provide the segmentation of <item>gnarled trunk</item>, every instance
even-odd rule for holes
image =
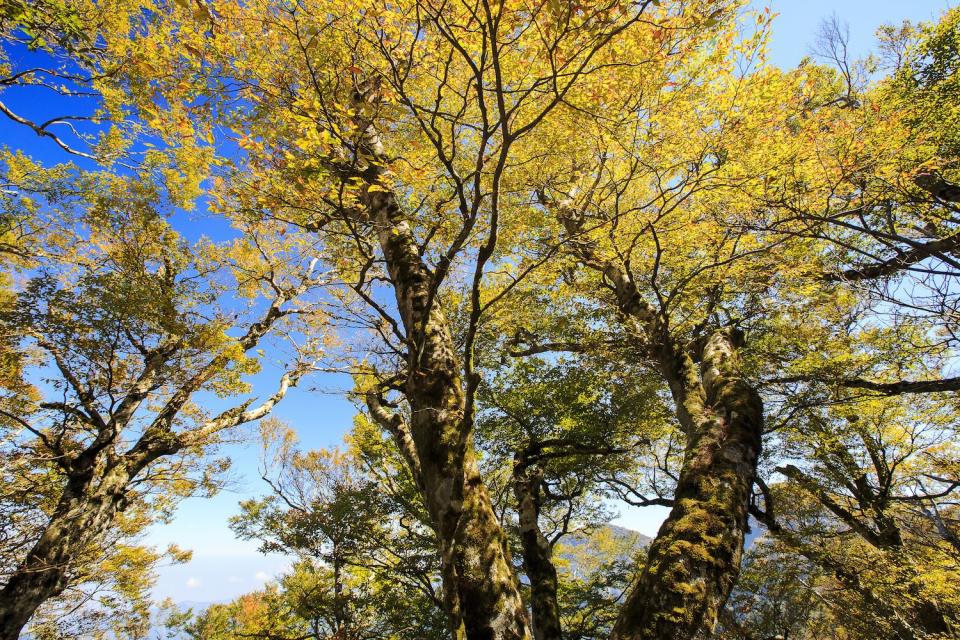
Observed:
[[[747,512],[761,444],[763,417],[761,399],[738,371],[735,336],[730,331],[718,331],[711,336],[704,348],[699,372],[688,354],[676,352],[669,346],[662,351],[661,362],[672,387],[688,440],[674,498],[674,505],[650,548],[647,563],[637,585],[628,596],[614,630],[614,640],[686,640],[705,630],[711,631],[737,577],[747,525]]]
[[[618,263],[600,258],[589,243],[579,242],[573,248],[585,265],[601,273],[613,292],[618,310],[658,364],[675,400],[677,417],[686,435],[686,448],[671,510],[650,548],[642,575],[625,601],[612,634],[612,640],[688,640],[705,630],[711,632],[738,576],[748,517],[749,502],[761,447],[763,424],[762,400],[739,370],[737,351],[741,337],[737,331],[723,329],[714,332],[703,346],[699,370],[687,350],[676,344],[665,318],[642,298],[629,271]],[[583,234],[583,219],[564,202],[558,206],[559,219],[573,239]]]
[[[533,636],[537,640],[561,640],[562,634],[557,596],[558,582],[557,572],[552,560],[552,547],[538,526],[542,499],[541,494],[542,471],[537,466],[518,464],[514,470],[514,491],[517,502],[520,538],[525,573],[530,582]]]
[[[446,319],[431,297],[431,274],[421,259],[412,232],[391,192],[376,189],[365,191],[362,200],[377,230],[408,341],[407,377],[402,388],[411,412],[409,429],[413,441],[424,500],[439,540],[444,573],[444,599],[452,619],[461,619],[466,637],[471,640],[529,639],[525,609],[507,552],[506,538],[492,508],[491,501],[476,464],[472,440],[472,426],[465,417],[465,399],[460,366]]]
[[[24,560],[0,591],[0,640],[16,640],[36,611],[46,600],[60,595],[69,584],[70,571],[78,553],[105,533],[124,504],[123,493],[104,486],[93,496],[74,490],[69,484],[45,529]]]

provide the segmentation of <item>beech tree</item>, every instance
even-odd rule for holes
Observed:
[[[435,539],[425,522],[426,516],[413,491],[388,492],[383,490],[384,473],[394,485],[410,484],[408,479],[394,475],[405,470],[390,463],[389,459],[376,459],[376,471],[368,470],[362,461],[376,455],[380,437],[367,432],[363,422],[359,421],[348,450],[299,451],[294,434],[286,426],[270,420],[261,426],[264,448],[262,473],[271,491],[267,498],[242,501],[240,514],[231,519],[231,526],[241,538],[259,541],[261,551],[294,554],[299,560],[293,571],[281,578],[279,594],[305,622],[310,637],[378,638],[411,633],[423,638],[446,637],[446,621],[438,588],[439,560]],[[294,630],[286,627],[280,635],[272,620],[264,620],[267,631],[285,637]]]
[[[580,555],[577,561],[579,578],[569,574],[560,558],[606,529],[618,506],[671,505],[671,497],[656,494],[654,458],[670,427],[666,410],[656,395],[657,385],[644,377],[613,390],[606,385],[611,365],[599,359],[563,360],[554,363],[534,358],[521,360],[486,382],[478,398],[478,447],[485,453],[483,471],[497,497],[499,475],[505,478],[504,496],[494,501],[506,529],[515,535],[514,549],[529,587],[532,632],[536,638],[557,639],[572,634],[582,637],[605,637],[610,631],[619,603],[608,594],[624,591],[637,548],[616,549],[616,544],[599,559],[606,573],[590,575],[591,561]],[[644,486],[653,478],[653,487]]]
[[[528,637],[529,626],[502,532],[476,464],[472,436],[479,376],[474,349],[485,316],[514,286],[499,271],[519,244],[544,238],[530,223],[529,195],[517,192],[541,147],[534,135],[572,97],[597,88],[582,80],[616,66],[616,57],[640,41],[655,61],[662,53],[655,37],[659,31],[694,33],[693,25],[709,24],[687,44],[707,43],[722,11],[712,3],[660,6],[646,1],[631,7],[608,2],[579,8],[545,5],[531,15],[523,4],[436,6],[424,2],[387,8],[323,4],[210,6],[222,26],[208,58],[210,82],[239,87],[234,104],[247,104],[228,117],[247,156],[224,182],[224,207],[293,222],[323,238],[342,281],[344,305],[356,314],[365,307],[375,315],[358,318],[380,339],[366,365],[370,374],[364,390],[372,417],[395,436],[422,491],[442,553],[446,606],[453,630],[469,637]],[[283,41],[267,57],[250,56],[240,43],[265,36]],[[354,9],[364,15],[364,27],[354,25]],[[387,408],[399,399],[400,412]]]
[[[811,74],[807,113],[827,132],[814,148],[831,162],[801,189],[791,178],[768,192],[775,232],[815,239],[827,259],[819,275],[834,298],[828,304],[791,313],[787,326],[804,328],[770,344],[766,385],[777,406],[775,448],[769,464],[770,487],[761,482],[755,513],[780,543],[814,563],[883,628],[894,637],[924,637],[947,633],[956,617],[955,603],[938,589],[941,581],[950,581],[951,527],[941,512],[950,510],[957,484],[952,449],[956,431],[950,360],[954,347],[954,224],[948,186],[957,157],[937,124],[950,120],[954,105],[943,99],[943,78],[930,70],[951,68],[956,56],[944,43],[955,37],[957,12],[948,12],[938,24],[881,31],[892,68],[890,76],[868,82],[868,65],[834,56],[833,63],[848,73],[822,68]],[[913,584],[911,593],[893,593],[888,579],[895,575]],[[842,554],[825,540],[837,536],[854,537]],[[827,31],[833,52],[843,50],[835,28]],[[809,513],[808,520],[792,521],[794,511]],[[779,491],[791,506],[777,509]],[[904,577],[920,565],[923,576]],[[777,457],[795,457],[792,464],[776,462]],[[915,558],[901,565],[893,556]],[[812,524],[815,517],[823,517],[823,527]]]
[[[122,550],[101,545],[112,538],[122,542],[169,513],[179,497],[214,491],[226,461],[209,459],[208,454],[239,425],[264,417],[309,370],[322,345],[322,314],[314,293],[319,285],[309,244],[266,227],[245,227],[243,238],[220,245],[205,240],[191,247],[172,229],[163,213],[159,190],[152,182],[100,173],[80,174],[45,189],[43,198],[22,197],[21,206],[38,208],[29,221],[41,249],[15,302],[2,316],[3,330],[26,356],[33,387],[22,387],[2,398],[3,458],[4,576],[0,609],[0,629],[4,638],[15,638],[44,601],[97,582],[97,567],[117,559]],[[288,359],[270,396],[225,404],[219,410],[203,409],[196,397],[226,397],[250,391],[245,378],[259,370],[264,357],[251,352],[289,335]]]
[[[667,84],[673,49],[695,57],[724,28],[732,33],[736,7],[731,4],[600,3],[579,7],[545,4],[531,14],[526,5],[480,3],[451,6],[416,3],[387,9],[358,5],[367,27],[356,28],[349,7],[328,5],[214,7],[225,36],[212,38],[221,58],[211,53],[209,77],[217,83],[239,85],[244,108],[232,117],[247,159],[226,181],[226,207],[295,222],[325,239],[344,282],[344,304],[355,313],[365,307],[374,313],[362,320],[381,342],[371,345],[364,388],[371,416],[394,436],[420,486],[441,547],[447,608],[453,631],[462,628],[467,637],[528,637],[530,628],[505,543],[474,458],[472,431],[480,377],[475,349],[486,319],[526,274],[549,261],[551,224],[535,204],[532,175],[539,157],[566,165],[559,153],[544,154],[544,131],[558,118],[571,125],[576,114],[606,99],[605,90],[649,77],[651,83]],[[268,57],[251,57],[239,48],[239,32],[248,40],[268,34],[285,42]],[[513,273],[510,264],[546,243],[548,255]],[[636,62],[621,67],[618,61],[630,50]]]
[[[137,189],[157,183],[175,204],[193,200],[210,170],[209,209],[234,221],[242,235],[234,255],[185,257],[188,287],[170,308],[197,300],[218,309],[199,278],[231,264],[265,286],[266,317],[221,323],[248,337],[219,338],[234,350],[156,388],[173,398],[221,388],[219,378],[243,374],[248,352],[280,318],[277,310],[318,283],[278,286],[270,269],[299,268],[315,256],[338,341],[323,368],[353,374],[361,408],[359,457],[372,491],[400,496],[425,545],[436,544],[447,633],[455,639],[557,638],[575,627],[587,637],[685,639],[712,634],[722,615],[725,633],[744,620],[722,610],[736,583],[751,512],[803,575],[843,591],[833,612],[859,602],[890,637],[911,638],[947,633],[958,615],[946,586],[955,578],[956,404],[956,170],[956,10],[936,24],[882,30],[882,57],[849,61],[841,25],[828,23],[812,58],[789,70],[775,69],[764,59],[769,11],[749,11],[741,0],[555,2],[406,0],[385,6],[358,0],[210,2],[118,7],[121,36],[108,36],[99,21],[78,25],[77,16],[108,10],[104,3],[10,5],[4,35],[63,56],[87,74],[70,79],[101,97],[104,117],[129,116],[88,161],[119,161]],[[575,517],[596,521],[586,500],[601,497],[669,507],[670,513],[640,564],[616,577],[622,604],[597,596],[600,623],[586,630],[564,607],[563,557],[552,549]],[[114,405],[98,406],[89,384],[66,355],[82,332],[102,325],[46,311],[126,298],[79,270],[25,287],[0,339],[46,352],[67,390],[58,425],[113,425]],[[297,535],[282,545],[307,549],[308,529],[325,539],[297,578],[343,589],[335,573],[346,565],[340,533],[304,496],[278,492],[272,503],[249,503],[244,534],[275,539],[292,513]],[[57,406],[27,397],[20,356],[4,359],[2,376],[16,402],[5,416],[42,444]],[[169,455],[195,451],[191,434],[218,430],[178,405],[165,424],[184,443]],[[20,251],[33,210],[1,229],[6,255],[41,260]],[[119,398],[136,396],[134,369],[149,372],[160,338],[144,348]],[[55,124],[8,110],[6,116],[48,138]],[[167,278],[166,241],[139,271]],[[8,72],[10,86],[69,73]],[[290,457],[289,468],[323,487],[306,458]],[[292,342],[320,338],[316,326],[285,331]],[[289,607],[281,591],[255,597],[269,607]],[[46,322],[63,345],[29,332]],[[892,575],[910,585],[905,591],[883,581]],[[350,628],[341,609],[335,627]]]

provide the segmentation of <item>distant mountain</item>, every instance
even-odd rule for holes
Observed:
[[[568,547],[578,547],[589,542],[593,538],[607,531],[618,542],[625,542],[630,544],[631,548],[636,548],[646,546],[652,542],[652,538],[631,529],[616,525],[604,525],[593,532],[592,535],[574,534],[568,536],[562,539],[562,544]]]
[[[603,548],[609,549],[608,543],[613,542],[613,549],[619,549],[616,559],[620,561],[628,561],[635,556],[637,552],[648,546],[653,539],[636,531],[616,525],[606,525],[594,531],[589,535],[579,534],[570,535],[562,539],[557,553],[558,563],[558,570],[569,575],[583,577],[592,572],[597,570],[597,566],[590,562],[591,555],[589,546],[598,542],[605,537],[604,547],[596,549],[596,556],[603,555]],[[525,581],[525,577],[520,578]]]
[[[653,540],[652,538],[631,529],[630,529],[616,525],[607,525],[607,528],[611,530],[615,536],[619,538],[634,537],[641,546],[649,545]]]

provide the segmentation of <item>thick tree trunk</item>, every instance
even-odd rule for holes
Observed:
[[[542,473],[536,466],[518,464],[514,471],[514,490],[517,501],[520,539],[525,572],[530,582],[532,623],[533,635],[536,640],[561,640],[562,634],[557,594],[558,580],[556,569],[553,563],[551,546],[539,527]]]
[[[620,314],[636,324],[633,329],[657,362],[674,398],[677,416],[686,436],[686,448],[671,511],[651,546],[641,577],[626,599],[612,634],[612,640],[689,640],[704,631],[711,632],[738,576],[748,517],[749,501],[761,447],[764,411],[760,397],[739,370],[737,351],[741,337],[736,331],[720,330],[710,336],[701,353],[699,371],[686,349],[675,344],[664,318],[642,298],[629,272],[618,263],[600,259],[588,243],[576,243],[575,248],[584,264],[600,272],[613,290]],[[583,233],[582,221],[566,202],[559,205],[560,219],[573,239]]]
[[[461,371],[445,316],[430,297],[431,274],[421,260],[412,231],[404,218],[392,193],[377,189],[364,192],[362,200],[377,230],[408,341],[407,376],[403,390],[411,411],[409,430],[415,446],[425,504],[431,516],[438,537],[444,569],[444,593],[448,611],[456,619],[458,611],[467,638],[471,640],[529,639],[525,609],[506,549],[506,538],[492,508],[490,499],[475,462],[471,426],[465,418],[465,402]]]
[[[61,594],[69,584],[71,568],[78,554],[104,534],[123,504],[122,493],[107,492],[92,496],[75,493],[68,487],[44,531],[24,560],[0,591],[0,640],[16,640],[36,611],[47,600]]]
[[[690,357],[667,347],[661,358],[678,406],[681,421],[687,432],[687,444],[674,498],[674,506],[650,548],[647,563],[637,585],[628,596],[614,630],[614,640],[687,640],[704,631],[711,631],[737,577],[747,525],[747,512],[761,444],[763,413],[761,399],[738,371],[735,337],[730,331],[717,331],[704,347],[699,373]]]

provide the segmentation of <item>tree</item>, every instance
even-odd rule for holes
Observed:
[[[754,510],[782,545],[807,558],[843,587],[851,599],[894,637],[921,637],[945,633],[955,615],[951,598],[942,596],[936,584],[948,578],[951,530],[936,514],[949,506],[957,486],[951,444],[956,432],[952,377],[944,373],[956,346],[953,327],[954,233],[950,201],[923,188],[927,172],[948,172],[954,161],[936,123],[950,114],[938,100],[936,82],[922,88],[906,77],[925,64],[950,64],[925,57],[931,49],[918,34],[956,32],[955,16],[951,11],[936,28],[899,30],[894,74],[869,86],[854,86],[856,102],[840,109],[832,98],[842,86],[828,68],[811,72],[809,116],[826,135],[817,141],[818,171],[766,192],[779,194],[772,217],[774,233],[813,239],[823,259],[819,278],[832,285],[827,298],[809,294],[807,305],[786,313],[781,322],[792,329],[763,345],[768,393],[776,408],[769,472],[775,480],[759,484],[762,496]],[[890,577],[912,585],[910,592],[892,593]],[[784,509],[777,507],[779,490],[787,497]],[[792,512],[811,513],[801,525]],[[840,548],[831,541],[838,536],[850,539]],[[775,462],[776,457],[794,459],[790,465]],[[909,567],[923,566],[923,578]]]
[[[197,640],[227,640],[248,635],[269,638],[285,638],[284,632],[288,631],[298,635],[290,637],[312,637],[307,622],[297,615],[295,608],[275,585],[268,585],[264,590],[246,594],[227,604],[215,604],[195,614],[192,610],[181,611],[170,603],[165,606],[165,626],[170,637],[185,637]],[[304,577],[300,574],[296,574],[298,580],[303,581]]]
[[[842,601],[860,611],[860,618],[872,617],[871,629],[887,628],[892,638],[935,637],[949,632],[957,617],[957,602],[947,585],[956,580],[952,526],[940,514],[950,511],[950,495],[958,485],[949,468],[954,458],[952,412],[933,399],[913,400],[909,405],[888,399],[863,398],[839,403],[835,410],[847,415],[831,421],[821,414],[802,418],[805,437],[790,448],[797,451],[812,439],[813,451],[803,450],[804,464],[782,464],[775,469],[785,480],[769,487],[762,483],[764,510],[754,509],[783,549],[804,557],[843,589]]]
[[[274,422],[264,423],[264,478],[273,492],[265,499],[242,501],[240,514],[232,519],[231,525],[241,538],[260,541],[262,551],[287,553],[298,558],[293,571],[280,579],[278,595],[307,626],[309,637],[320,639],[330,637],[359,639],[393,637],[414,632],[420,638],[447,637],[446,621],[436,586],[439,574],[436,540],[422,522],[426,518],[421,504],[412,509],[409,502],[382,491],[380,481],[361,465],[358,456],[377,454],[361,420],[355,433],[359,441],[346,452],[325,450],[302,452],[296,449],[296,440],[289,428]],[[269,623],[272,637],[297,637],[297,628]],[[381,474],[388,468],[387,460],[377,461]]]
[[[3,472],[2,513],[7,534],[2,556],[5,576],[0,599],[0,637],[15,638],[41,604],[71,589],[96,588],[106,565],[121,561],[125,550],[100,546],[112,538],[122,543],[171,510],[178,497],[215,490],[226,460],[210,460],[208,454],[239,425],[262,418],[310,368],[322,345],[321,312],[313,293],[319,285],[307,244],[270,226],[246,227],[244,238],[222,244],[203,241],[191,247],[170,226],[162,212],[159,188],[153,182],[103,173],[79,173],[62,184],[52,184],[29,220],[42,248],[30,278],[2,317],[3,330],[29,358],[32,380],[39,380],[34,393],[13,393],[2,398]],[[262,357],[249,352],[307,331],[313,338],[284,341],[295,349],[274,393],[255,405],[252,399],[211,412],[197,404],[196,397],[226,397],[249,390],[245,377],[260,370]]]
[[[844,616],[843,603],[834,599],[833,592],[835,585],[812,564],[794,553],[780,553],[770,540],[760,540],[746,552],[738,582],[722,615],[717,637],[739,640],[786,638],[806,639],[821,638],[841,639],[857,637],[857,625],[846,624],[851,616]],[[861,627],[865,631],[871,627],[868,622]]]
[[[164,169],[175,197],[187,201],[196,195],[199,179],[211,157],[212,134],[207,126],[194,126],[205,121],[206,106],[195,104],[188,106],[183,103],[200,88],[191,61],[214,19],[203,3],[175,3],[171,6],[150,1],[36,0],[7,0],[0,9],[0,94],[0,115],[53,144],[72,159],[90,164],[121,165],[133,169],[148,168],[162,154],[169,154],[170,161]],[[177,29],[177,18],[196,25],[196,29]],[[149,140],[148,147],[133,148]],[[47,103],[56,110],[43,108]]]
[[[714,517],[731,518],[716,528],[742,537],[751,487],[758,471],[760,436],[775,446],[783,430],[811,449],[777,448],[768,455],[816,460],[830,441],[844,440],[836,423],[813,430],[801,415],[832,410],[838,402],[858,406],[860,391],[889,395],[944,392],[952,388],[952,378],[940,376],[952,351],[952,238],[949,204],[916,194],[917,164],[945,161],[930,154],[933,128],[900,116],[890,103],[885,80],[865,90],[843,59],[840,73],[808,63],[787,75],[766,69],[732,84],[679,82],[680,87],[693,87],[694,102],[652,100],[656,129],[623,145],[597,140],[597,151],[579,166],[573,178],[546,180],[539,199],[564,224],[572,254],[588,269],[600,274],[609,294],[597,300],[614,308],[617,319],[670,385],[687,438],[687,460],[705,468],[681,471],[676,497],[684,495],[685,476],[696,488],[686,507],[707,496],[728,464],[735,475],[718,486],[738,488],[683,524],[685,513],[676,507],[651,550],[648,571],[635,592],[638,614],[620,628],[651,637],[687,637],[690,627],[710,626],[736,574],[738,542],[727,548],[728,535],[701,537]],[[863,504],[880,511],[880,502],[925,501],[954,490],[953,477],[939,473],[934,490],[911,496],[896,492],[895,463],[882,458],[877,475],[858,458],[830,472]],[[944,631],[944,606],[908,605],[905,618],[890,603],[906,604],[911,599],[874,597],[870,604],[900,637]],[[905,430],[947,440],[954,436],[949,415],[936,422],[911,398],[915,427]],[[880,430],[865,447],[897,461],[900,435]],[[719,418],[723,438],[702,450],[688,448]],[[548,334],[527,342],[526,352],[569,348]],[[687,599],[699,603],[703,583],[717,597],[705,610],[680,606]],[[678,574],[661,574],[657,557],[673,551]],[[831,494],[830,484],[805,477],[807,488],[822,497]],[[648,605],[658,592],[674,596],[677,608]],[[694,568],[701,559],[708,574],[724,579],[700,581]],[[772,402],[775,413],[764,417],[758,400]],[[821,365],[812,376],[789,374],[812,366]],[[866,542],[877,533],[860,523]],[[770,88],[776,87],[778,106],[769,104]],[[746,355],[745,367],[737,366],[736,352]],[[917,233],[933,234],[933,240],[916,240]],[[799,478],[797,468],[776,467]],[[720,353],[725,367],[709,362]]]
[[[484,455],[484,474],[491,483],[500,469],[507,478],[513,498],[505,506],[494,500],[509,531],[515,528],[522,570],[528,581],[532,632],[537,639],[558,639],[574,633],[582,637],[603,637],[618,603],[607,594],[627,587],[625,563],[632,561],[636,548],[618,549],[614,539],[608,552],[600,554],[606,575],[591,575],[587,568],[594,562],[580,555],[577,577],[565,574],[557,559],[570,552],[570,544],[589,547],[584,538],[605,527],[618,500],[635,505],[670,504],[669,497],[645,497],[638,486],[654,442],[663,438],[667,412],[656,396],[656,385],[645,379],[610,390],[606,382],[613,373],[600,359],[561,360],[554,362],[533,358],[519,361],[487,382],[478,396],[478,443]],[[583,608],[589,601],[591,614],[584,617]]]
[[[742,180],[737,159],[755,126],[753,107],[767,119],[769,77],[761,72],[746,78],[724,71],[730,54],[726,47],[758,47],[759,41],[735,44],[729,33],[698,66],[668,66],[663,72],[671,81],[652,85],[637,108],[649,117],[638,123],[630,109],[597,115],[598,133],[584,146],[579,138],[578,164],[573,175],[546,176],[538,190],[541,204],[553,214],[568,240],[564,246],[575,265],[571,295],[590,295],[606,312],[601,330],[610,330],[615,341],[633,344],[634,356],[660,378],[673,397],[679,425],[685,439],[683,461],[674,487],[671,512],[650,549],[644,571],[629,595],[613,633],[616,638],[686,638],[712,626],[736,578],[747,521],[747,509],[760,452],[764,420],[760,394],[740,362],[745,337],[739,318],[750,318],[769,284],[762,275],[765,261],[780,259],[778,253],[747,233],[738,233],[726,223],[740,211],[727,207],[731,192],[722,188]],[[549,341],[549,336],[537,336],[534,341]]]
[[[553,171],[570,163],[558,153],[544,154],[545,131],[606,100],[609,87],[641,80],[649,67],[650,83],[670,82],[658,74],[674,44],[692,57],[711,45],[717,32],[732,29],[733,8],[712,3],[592,3],[588,6],[543,5],[533,15],[525,4],[467,3],[455,6],[415,2],[388,8],[319,3],[213,8],[223,22],[249,39],[267,33],[281,43],[269,57],[250,57],[229,38],[214,38],[223,58],[210,64],[241,87],[233,104],[256,105],[247,112],[235,112],[235,130],[247,154],[243,170],[224,183],[236,206],[257,215],[296,221],[328,242],[335,267],[349,285],[345,305],[373,311],[361,321],[375,332],[373,374],[364,385],[371,415],[396,438],[422,490],[442,551],[446,600],[453,630],[462,626],[467,637],[528,637],[526,615],[504,547],[505,539],[476,466],[471,436],[480,377],[474,348],[486,318],[532,266],[509,276],[508,269],[530,247],[549,241],[543,214],[531,206],[533,161],[548,157]],[[617,59],[629,50],[645,55],[618,76]],[[366,27],[355,28],[352,9],[363,13]],[[385,408],[399,401],[400,412]]]
[[[376,370],[366,389],[372,417],[395,435],[422,490],[442,551],[446,600],[453,630],[462,626],[467,637],[528,637],[526,616],[505,548],[505,539],[476,466],[471,437],[479,379],[474,348],[484,318],[513,285],[486,290],[488,272],[511,261],[514,242],[541,237],[530,233],[528,199],[513,189],[526,181],[530,160],[544,148],[534,135],[563,110],[571,118],[578,100],[598,88],[617,55],[640,41],[655,60],[666,54],[653,39],[661,31],[696,33],[695,24],[708,26],[687,44],[707,46],[721,12],[709,2],[658,6],[648,1],[626,8],[610,1],[579,7],[545,5],[533,15],[525,4],[468,3],[454,7],[415,2],[388,8],[318,2],[293,5],[210,5],[225,34],[212,38],[208,74],[220,86],[239,87],[229,98],[230,121],[246,154],[241,169],[223,183],[228,207],[295,222],[322,237],[343,283],[345,307],[373,312],[358,321],[375,331]],[[239,44],[267,34],[278,43],[269,56],[253,56]],[[403,410],[391,413],[386,408],[392,394],[398,394]],[[354,26],[355,12],[364,14],[365,27]],[[436,74],[411,73],[415,69],[437,69]]]
[[[410,0],[383,6],[360,1],[258,2],[163,6],[141,13],[150,37],[129,39],[145,80],[111,90],[171,147],[147,166],[162,178],[179,151],[173,141],[212,129],[236,140],[219,147],[210,207],[250,230],[270,229],[316,248],[342,349],[328,359],[330,368],[353,373],[364,410],[358,456],[372,485],[400,502],[416,523],[417,539],[437,546],[449,636],[470,639],[554,637],[563,632],[565,594],[598,604],[600,622],[587,630],[567,613],[578,633],[627,638],[691,638],[712,632],[737,579],[751,509],[803,571],[840,587],[839,602],[861,602],[885,633],[905,639],[938,633],[952,624],[953,603],[941,587],[952,579],[954,459],[956,377],[949,370],[956,348],[954,83],[956,11],[938,25],[884,32],[891,72],[880,77],[873,61],[848,61],[842,25],[830,22],[817,47],[820,57],[783,72],[764,62],[767,12],[748,13],[741,1],[544,3]],[[596,525],[585,500],[603,495],[671,506],[670,514],[617,607],[590,585],[567,588],[550,540],[576,517]],[[290,505],[251,503],[248,521],[260,534],[315,553],[318,562],[299,566],[304,579],[336,589],[352,541],[301,496]],[[514,509],[533,616],[530,621],[510,542]],[[207,165],[192,158],[175,177],[193,186]],[[286,592],[253,599],[290,607]],[[912,591],[884,584],[884,576],[905,578]],[[320,487],[304,457],[295,466]],[[325,536],[320,547],[303,543],[317,530]],[[339,630],[350,627],[344,611],[332,617]],[[896,559],[900,554],[924,566],[922,573]],[[562,361],[550,352],[575,352],[577,360]],[[569,380],[585,387],[582,395],[562,386]],[[541,358],[505,366],[500,358]],[[5,375],[17,386],[19,361]],[[263,39],[273,44],[267,52],[249,46]],[[627,569],[608,584],[625,587]],[[371,424],[393,439],[390,451]],[[172,72],[157,72],[153,55]]]

